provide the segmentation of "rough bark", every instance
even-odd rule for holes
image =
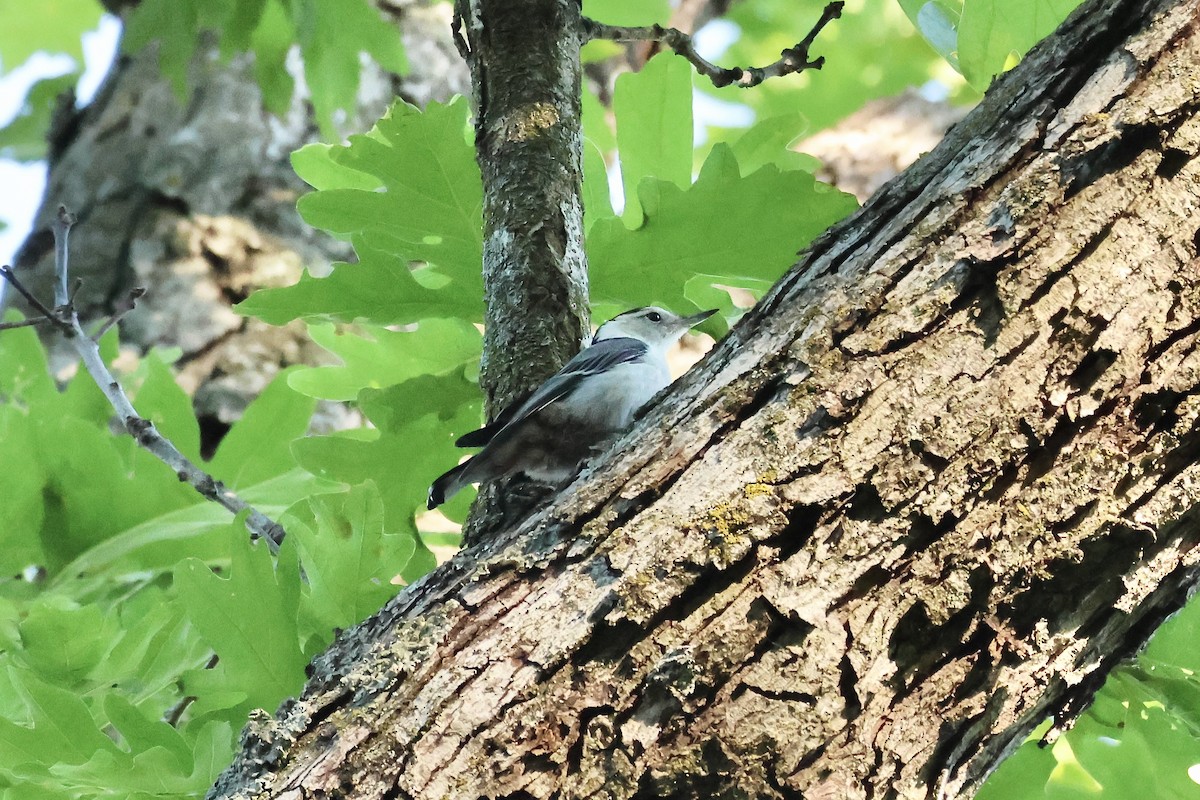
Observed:
[[[583,44],[579,2],[572,0],[460,0],[461,50],[471,70],[475,110],[476,151],[483,181],[485,333],[480,378],[489,418],[548,378],[578,351],[589,326],[587,268],[583,242],[580,48]],[[480,496],[465,538],[469,539],[529,510],[527,503],[499,503],[505,487],[494,487]]]
[[[1008,76],[936,150],[882,190],[862,211],[824,236],[729,336],[600,463],[524,524],[471,549],[414,585],[318,658],[304,695],[247,728],[241,755],[215,786],[213,797],[829,798],[964,796],[1046,714],[1072,719],[1112,664],[1135,650],[1196,583],[1200,487],[1200,281],[1196,209],[1200,201],[1200,31],[1195,0],[1107,0],[1087,4]]]
[[[279,328],[240,317],[230,307],[257,287],[294,284],[302,269],[327,270],[329,261],[352,257],[348,246],[315,233],[298,216],[294,202],[307,188],[290,167],[290,152],[319,137],[306,100],[298,94],[284,119],[266,110],[248,56],[225,63],[203,45],[190,68],[188,99],[182,103],[159,70],[155,49],[118,57],[94,102],[60,120],[50,146],[48,185],[32,232],[15,264],[25,282],[46,297],[54,270],[49,225],[59,204],[66,204],[80,219],[73,236],[72,273],[84,281],[76,301],[84,320],[105,316],[133,285],[146,286],[148,294],[122,324],[123,340],[141,348],[172,345],[182,349],[181,380],[196,396],[200,417],[230,423],[283,365],[320,362],[324,354],[307,339],[303,324]],[[402,29],[413,72],[398,81],[368,66],[357,101],[360,114],[346,123],[348,131],[364,130],[380,116],[396,95],[421,103],[467,90],[466,72],[453,53],[446,10],[411,0],[391,0],[386,7]]]

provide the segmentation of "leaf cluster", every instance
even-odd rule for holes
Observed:
[[[253,54],[255,72],[267,110],[282,116],[293,98],[295,80],[287,65],[289,52],[296,47],[301,55],[304,82],[322,135],[331,139],[337,134],[336,112],[352,112],[361,69],[360,53],[370,57],[383,68],[396,73],[406,72],[407,64],[397,28],[382,17],[374,4],[364,0],[143,0],[128,21],[123,45],[131,53],[155,43],[158,51],[160,69],[182,97],[187,93],[187,70],[205,33],[217,37],[224,58],[241,53]]]
[[[200,796],[232,757],[237,735],[254,709],[270,709],[302,687],[306,662],[330,643],[334,632],[366,617],[433,562],[427,550],[409,531],[386,528],[379,494],[369,482],[348,490],[297,468],[290,445],[306,432],[314,402],[287,387],[287,373],[270,385],[231,430],[206,466],[213,475],[270,514],[279,515],[289,534],[277,559],[249,539],[243,523],[198,496],[126,436],[115,436],[111,408],[86,374],[56,385],[33,329],[6,330],[0,352],[0,519],[2,579],[0,583],[0,792],[6,798],[136,798]],[[165,357],[152,353],[122,377],[140,411],[192,459],[199,459],[199,432],[188,398],[175,383]],[[115,333],[101,342],[108,360],[116,356]]]

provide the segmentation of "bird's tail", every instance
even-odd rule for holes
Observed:
[[[431,510],[442,504],[452,497],[471,481],[466,479],[465,472],[474,459],[470,459],[444,473],[435,480],[430,487],[428,495],[427,508]]]

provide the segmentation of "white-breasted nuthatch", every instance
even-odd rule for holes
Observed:
[[[528,397],[505,408],[491,424],[458,438],[458,447],[483,447],[483,451],[437,478],[429,489],[428,508],[436,508],[468,484],[485,482],[522,472],[536,481],[556,484],[572,476],[584,460],[601,448],[609,438],[627,428],[640,408],[671,382],[666,357],[668,349],[689,329],[715,313],[714,309],[683,318],[659,307],[650,306],[625,312],[602,324],[586,347]]]

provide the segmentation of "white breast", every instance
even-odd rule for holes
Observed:
[[[601,375],[590,377],[567,400],[570,416],[588,420],[591,425],[611,431],[618,431],[628,427],[637,411],[659,391],[669,384],[670,376],[664,360],[652,358],[646,362],[622,364]]]

